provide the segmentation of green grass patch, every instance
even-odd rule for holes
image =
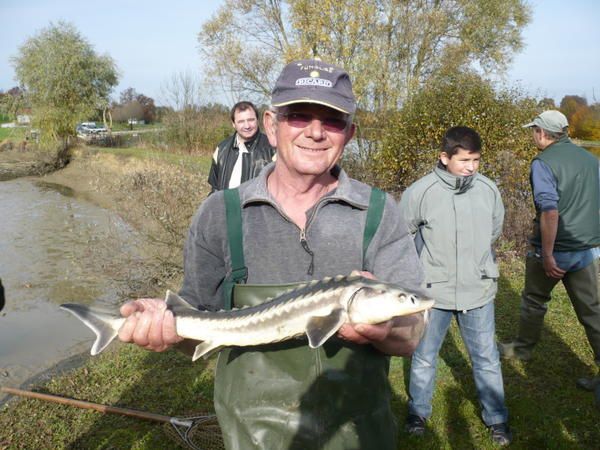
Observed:
[[[22,127],[15,127],[13,128],[0,128],[0,141],[7,140],[17,141],[21,141],[25,139],[25,135],[28,128]]]
[[[503,361],[506,397],[515,438],[511,449],[597,449],[600,441],[599,411],[595,409],[592,394],[576,389],[574,381],[579,376],[592,374],[594,369],[593,357],[583,330],[579,324],[563,288],[559,286],[554,292],[541,341],[536,348],[533,359],[527,362]],[[211,409],[213,375],[215,359],[194,362],[175,351],[151,353],[129,345],[114,344],[109,351],[89,359],[85,365],[61,375],[34,389],[47,393],[178,417],[198,415]],[[179,448],[168,431],[169,426],[143,420],[91,411],[36,400],[23,399],[11,402],[0,411],[0,449],[36,449],[57,448],[158,450]],[[392,357],[390,378],[393,389],[393,407],[400,425],[400,449],[495,449],[482,422],[469,360],[457,327],[453,324],[440,353],[432,416],[428,423],[428,432],[424,438],[409,437],[401,430],[406,414],[408,397],[406,391],[410,360]],[[510,340],[516,332],[524,270],[522,259],[503,261],[496,305],[497,334],[500,341]],[[204,435],[206,440],[200,442],[206,450],[217,448],[209,440],[215,434],[212,429]]]

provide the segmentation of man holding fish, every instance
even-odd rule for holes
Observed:
[[[279,158],[264,169],[258,177],[233,190],[218,192],[206,199],[193,218],[185,248],[185,276],[180,296],[200,309],[215,311],[260,304],[301,283],[361,270],[362,275],[403,286],[407,293],[404,299],[413,303],[408,313],[429,308],[432,302],[419,301],[423,272],[412,241],[394,198],[349,178],[337,164],[355,129],[352,119],[357,107],[349,77],[344,70],[319,60],[300,60],[285,66],[274,88],[271,108],[264,115],[264,129]],[[215,376],[215,406],[227,449],[273,448],[396,449],[396,426],[390,403],[391,394],[388,381],[389,355],[408,356],[414,351],[423,329],[423,315],[419,313],[403,315],[378,324],[350,323],[338,308],[312,318],[306,332],[311,345],[303,340],[290,340],[257,346],[227,348],[220,353]],[[127,319],[119,331],[119,339],[156,351],[187,344],[177,333],[176,318],[163,300],[141,299],[122,305],[121,312]],[[314,347],[311,334],[320,333],[318,323],[326,330],[337,330],[337,335]],[[353,283],[344,278],[326,283],[316,293],[325,297],[336,290],[340,282]],[[354,292],[348,302],[365,289],[370,289],[369,285]],[[286,312],[293,319],[295,311]]]

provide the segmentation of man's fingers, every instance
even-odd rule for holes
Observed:
[[[149,333],[152,322],[154,316],[153,312],[147,311],[139,314],[139,315],[136,327],[133,333],[133,342],[141,346],[145,347],[149,345]]]
[[[150,348],[155,349],[160,349],[164,346],[163,333],[163,321],[166,305],[162,305],[162,306],[156,309],[152,313],[152,317],[148,331],[148,344]]]
[[[175,318],[171,310],[166,310],[163,320],[163,340],[166,344],[171,345],[179,342],[184,339],[177,334]]]
[[[383,323],[374,325],[362,324],[357,324],[354,328],[356,331],[358,333],[369,341],[376,342],[382,341],[387,338],[392,328],[392,321],[388,321]]]
[[[141,308],[137,301],[128,301],[120,307],[120,314],[125,317],[127,317],[140,310]]]
[[[378,342],[384,340],[389,334],[392,328],[392,321],[388,321],[383,323],[374,325],[364,324],[357,324],[353,325],[349,324],[345,324],[339,329],[338,334],[341,338],[347,340],[360,344],[365,344],[371,342]]]
[[[119,339],[123,342],[133,342],[133,334],[137,324],[137,318],[134,314],[128,316],[125,322],[118,331],[118,335]]]
[[[338,331],[338,336],[343,339],[359,344],[364,344],[368,343],[368,340],[357,332],[352,325],[348,324],[344,324]]]

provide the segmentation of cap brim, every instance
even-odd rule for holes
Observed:
[[[530,123],[523,125],[522,124],[522,128],[529,128],[537,125],[533,122],[530,122]]]
[[[316,100],[308,98],[301,98],[299,99],[290,100],[282,102],[274,103],[273,102],[272,106],[278,107],[291,105],[294,104],[306,103],[317,104],[325,106],[336,110],[341,112],[345,114],[353,114],[346,109],[328,102],[321,100]]]

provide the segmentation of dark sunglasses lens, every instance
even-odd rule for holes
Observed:
[[[335,132],[339,132],[343,131],[346,127],[347,123],[345,120],[341,119],[332,118],[328,118],[323,121],[323,127],[328,131]]]
[[[293,127],[298,128],[303,128],[307,126],[312,120],[312,116],[308,114],[298,113],[288,113],[286,116],[288,124]]]
[[[304,128],[309,125],[312,121],[314,117],[312,114],[294,112],[283,114],[289,125],[296,128]],[[322,120],[322,125],[325,130],[332,132],[340,132],[346,129],[347,123],[344,119],[334,118],[326,118]]]

